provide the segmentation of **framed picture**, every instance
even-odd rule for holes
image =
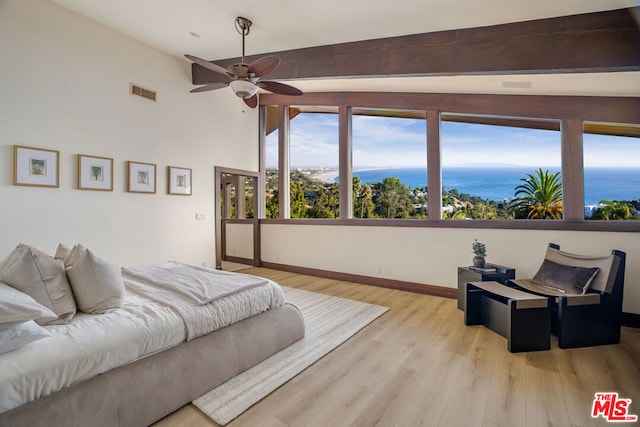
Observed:
[[[39,148],[14,145],[14,185],[49,187],[59,188],[59,151]]]
[[[130,161],[128,163],[128,192],[156,194],[156,164],[143,163]]]
[[[188,168],[184,168],[168,166],[168,180],[169,186],[168,190],[169,194],[176,195],[192,195],[192,179],[191,181],[192,170]]]
[[[101,157],[84,155],[78,154],[78,189],[87,190],[113,191],[113,159]]]

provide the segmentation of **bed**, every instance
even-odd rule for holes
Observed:
[[[123,270],[105,269],[93,271],[93,281],[109,276],[122,279],[122,290],[105,292],[108,286],[99,286],[100,298],[90,298],[86,283],[80,284],[68,252],[61,262],[77,305],[75,313],[69,320],[61,318],[71,311],[60,298],[44,302],[40,317],[22,323],[38,321],[46,325],[39,328],[50,335],[0,355],[0,426],[76,425],[109,426],[143,426],[153,423],[241,372],[253,366],[304,336],[304,320],[296,307],[286,303],[279,285],[267,279],[200,268],[172,262]],[[47,255],[22,244],[0,264],[0,282],[14,282],[1,285],[0,292],[13,292],[20,287],[8,266],[19,251],[23,257],[43,260]],[[227,283],[210,293],[211,281]],[[52,313],[58,315],[55,321],[48,320]],[[97,305],[99,313],[90,313]],[[184,284],[174,288],[173,282]]]

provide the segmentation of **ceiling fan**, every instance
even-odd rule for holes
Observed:
[[[283,83],[260,79],[275,70],[280,63],[280,58],[272,55],[263,57],[250,64],[244,64],[245,54],[245,36],[249,34],[252,23],[249,19],[242,17],[237,17],[235,21],[236,30],[242,35],[242,54],[241,63],[230,65],[227,69],[208,61],[186,53],[185,57],[197,64],[215,72],[228,76],[231,80],[227,82],[210,83],[196,88],[190,91],[192,93],[208,91],[230,86],[234,93],[239,97],[251,108],[255,108],[258,103],[257,90],[262,89],[279,94],[298,96],[304,93],[298,89]]]

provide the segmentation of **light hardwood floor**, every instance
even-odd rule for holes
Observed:
[[[389,311],[342,345],[254,406],[228,425],[232,427],[245,426],[504,426],[610,426],[603,418],[592,419],[590,414],[595,392],[617,391],[621,398],[632,399],[629,412],[640,416],[640,330],[624,327],[620,345],[560,350],[554,337],[550,351],[511,354],[507,349],[506,339],[482,326],[464,326],[462,313],[454,300],[259,268],[252,268],[242,271],[276,280],[283,285],[391,307]],[[157,423],[158,427],[193,427],[217,425],[189,404]]]

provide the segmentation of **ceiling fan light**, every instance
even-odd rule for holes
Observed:
[[[235,80],[230,83],[230,87],[237,96],[244,99],[249,98],[256,94],[259,88],[251,82],[244,80]]]

